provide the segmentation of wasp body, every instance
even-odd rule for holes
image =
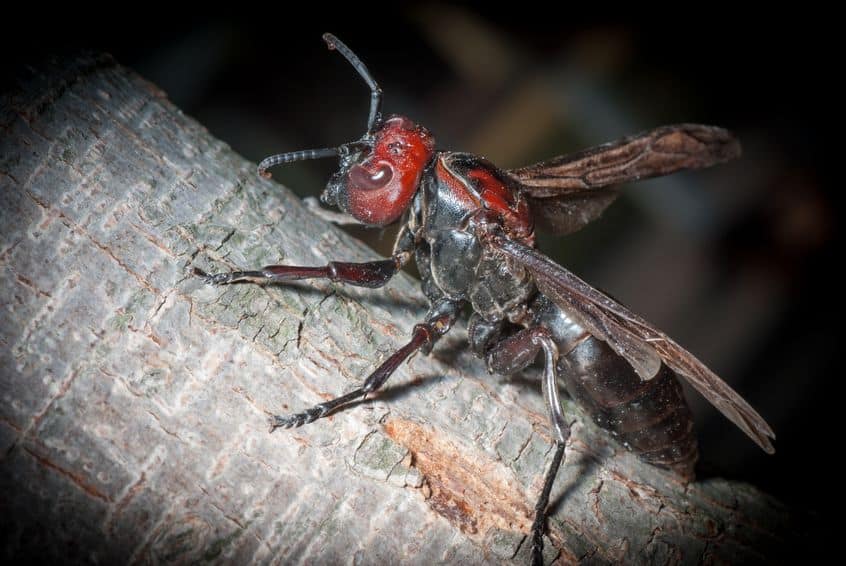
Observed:
[[[258,167],[263,176],[271,166],[300,160],[337,156],[341,164],[323,192],[323,202],[337,207],[365,225],[382,226],[402,221],[391,259],[362,263],[332,262],[323,267],[267,266],[259,270],[203,275],[213,285],[246,280],[259,283],[321,278],[366,287],[380,287],[414,257],[431,307],[424,321],[414,327],[411,340],[381,364],[358,389],[297,414],[271,418],[271,429],[302,426],[380,388],[407,357],[417,350],[428,352],[452,326],[467,304],[472,311],[468,330],[470,347],[494,373],[509,374],[522,370],[541,356],[544,364],[543,391],[557,448],[537,504],[532,536],[534,562],[540,562],[548,497],[571,431],[558,397],[561,384],[594,421],[648,463],[672,470],[691,480],[697,453],[690,412],[682,394],[679,377],[687,381],[765,450],[772,453],[773,432],[756,411],[699,360],[639,316],[535,250],[535,227],[566,235],[597,218],[616,196],[613,184],[708,166],[739,156],[740,146],[727,130],[691,124],[663,127],[582,152],[506,172],[476,155],[438,150],[429,131],[402,116],[381,117],[381,91],[361,61],[340,40],[326,33],[325,42],[345,56],[372,89],[368,130],[360,140],[332,148],[285,153],[266,158]]]

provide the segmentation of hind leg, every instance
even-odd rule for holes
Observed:
[[[499,373],[508,374],[516,372],[532,363],[542,350],[544,357],[543,391],[556,441],[556,451],[552,462],[545,475],[544,486],[535,507],[535,517],[532,527],[532,559],[534,565],[542,565],[543,537],[546,524],[546,512],[552,487],[558,471],[564,460],[566,443],[570,434],[570,428],[562,409],[557,377],[558,349],[547,328],[539,326],[522,330],[507,338],[493,343],[487,350],[486,358],[490,369]]]

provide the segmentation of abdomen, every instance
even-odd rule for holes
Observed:
[[[592,418],[599,426],[607,430],[622,444],[650,464],[674,470],[685,478],[692,479],[694,467],[698,454],[691,413],[684,398],[681,386],[674,372],[664,365],[655,378],[643,382],[627,362],[615,353],[605,343],[589,336],[559,361],[560,374],[571,396]]]
[[[642,381],[626,360],[619,356],[603,342],[589,335],[556,306],[540,295],[535,304],[541,323],[552,331],[562,354],[559,360],[559,377],[565,384],[569,394],[600,427],[608,431],[618,441],[645,461],[659,467],[671,469],[686,479],[693,479],[693,470],[698,454],[691,413],[683,395],[681,386],[675,373],[663,365],[655,377],[647,381]]]

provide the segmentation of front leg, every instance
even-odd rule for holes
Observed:
[[[198,268],[194,268],[194,274],[204,279],[206,283],[217,285],[228,284],[237,282],[272,283],[308,279],[328,279],[332,281],[363,287],[376,288],[383,286],[407,263],[414,248],[414,238],[407,226],[400,230],[396,240],[392,257],[386,260],[379,260],[361,263],[339,262],[333,261],[324,266],[316,267],[305,266],[273,265],[263,267],[259,270],[237,271],[226,273],[208,274]]]
[[[259,270],[243,271],[235,271],[227,273],[207,274],[198,268],[194,268],[194,274],[201,277],[209,284],[218,285],[238,282],[269,283],[318,278],[364,287],[375,288],[383,286],[397,273],[404,263],[403,258],[396,256],[390,259],[362,263],[330,262],[326,265],[321,267],[315,267],[280,265],[265,266]]]

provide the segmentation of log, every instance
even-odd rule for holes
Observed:
[[[444,338],[430,356],[417,356],[401,368],[381,394],[300,429],[267,433],[268,415],[298,411],[353,388],[408,335],[427,310],[417,282],[403,273],[382,290],[355,289],[324,282],[261,287],[255,285],[207,286],[190,274],[193,267],[216,271],[278,263],[321,265],[330,259],[373,260],[374,252],[309,213],[293,193],[256,175],[254,166],[172,105],[160,90],[105,55],[84,54],[70,59],[57,58],[18,71],[16,86],[1,97],[0,124],[2,355],[0,434],[3,556],[7,559],[86,563],[232,562],[289,563],[528,563],[532,509],[553,451],[536,370],[511,378],[492,375],[466,351],[463,325]],[[565,408],[576,421],[565,465],[555,483],[545,559],[569,563],[757,562],[778,559],[799,537],[788,509],[751,486],[714,478],[686,485],[671,474],[646,465],[607,437],[568,402]]]

